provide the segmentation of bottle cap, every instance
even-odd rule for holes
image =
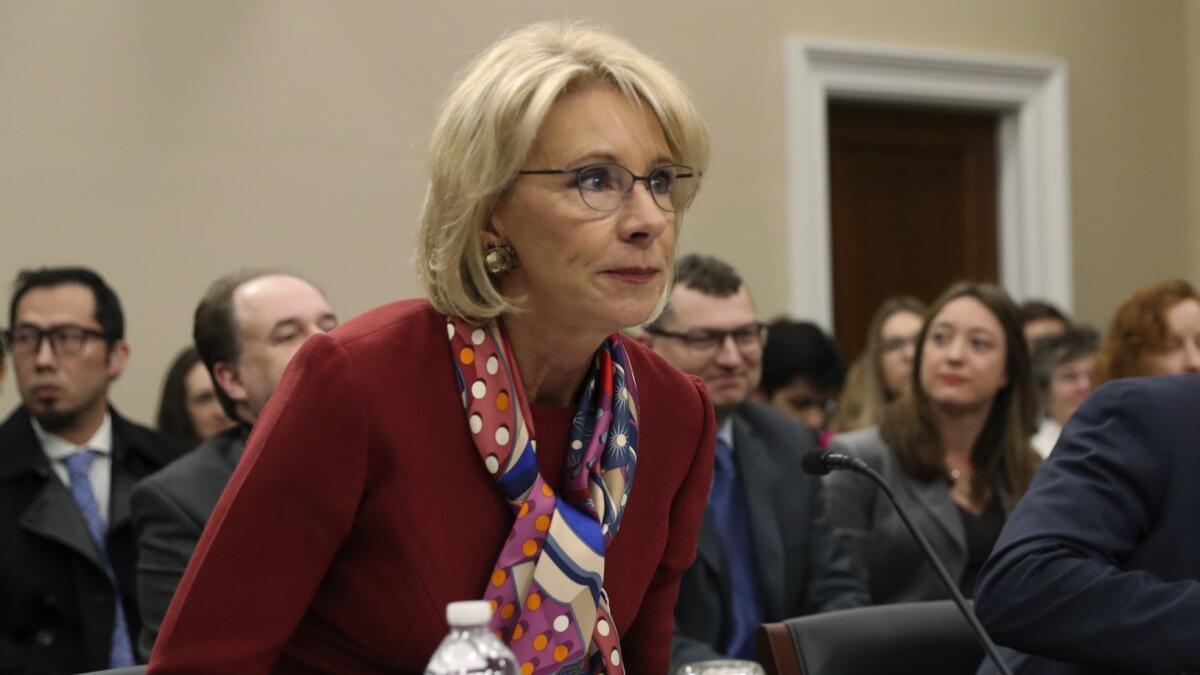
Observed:
[[[488,625],[492,616],[491,602],[481,600],[474,600],[472,601],[461,601],[448,603],[446,610],[446,618],[449,625],[459,627]]]

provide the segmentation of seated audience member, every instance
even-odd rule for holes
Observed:
[[[970,597],[979,568],[989,553],[1009,511],[1025,491],[1040,461],[1029,445],[1036,417],[1036,401],[1017,310],[1004,291],[994,286],[964,283],[949,288],[931,308],[920,333],[910,389],[886,410],[881,426],[835,436],[831,449],[863,460],[889,483],[917,526],[923,531],[963,593]],[[832,521],[877,604],[948,598],[949,594],[885,495],[867,478],[844,470],[826,477]]]
[[[522,672],[666,673],[678,581],[695,557],[700,522],[710,482],[715,426],[704,388],[622,333],[651,319],[668,292],[680,219],[695,196],[708,155],[708,132],[688,94],[670,73],[617,36],[576,25],[546,22],[515,31],[480,55],[445,101],[431,140],[428,189],[415,258],[428,299],[396,302],[368,311],[328,335],[315,335],[298,351],[261,415],[172,601],[151,657],[150,673],[421,672],[447,632],[446,603],[481,596],[495,607],[489,628],[513,649]]]
[[[1020,305],[1020,310],[1024,336],[1028,350],[1032,353],[1033,347],[1039,340],[1064,333],[1072,326],[1072,322],[1066,314],[1058,308],[1047,302],[1036,300],[1030,300]]]
[[[778,318],[767,327],[767,339],[763,349],[761,383],[755,394],[757,399],[799,420],[811,430],[820,447],[825,447],[828,441],[827,432],[846,373],[845,363],[837,346],[816,324]]]
[[[1097,357],[1095,380],[1097,385],[1115,379],[1138,376],[1171,375],[1200,372],[1200,297],[1192,286],[1183,280],[1170,280],[1153,284],[1137,291],[1119,306],[1111,321]]]
[[[910,383],[916,337],[921,327],[926,309],[925,304],[912,296],[896,296],[885,301],[874,314],[868,332],[866,348],[849,370],[842,395],[838,403],[832,427],[835,432],[851,431],[878,425],[881,421],[884,407],[907,389]]]
[[[155,432],[124,419],[107,400],[111,383],[121,375],[129,358],[120,299],[98,274],[86,268],[64,267],[21,271],[14,284],[6,338],[22,403],[0,427],[0,672],[75,673],[135,664],[133,642],[140,625],[134,582],[135,545],[128,501],[132,484],[176,458],[183,450]]]
[[[646,327],[643,338],[659,354],[684,372],[703,379],[712,399],[718,426],[713,482],[701,528],[697,560],[684,575],[675,612],[676,633],[672,645],[672,672],[685,663],[723,657],[756,658],[755,631],[761,622],[863,605],[868,601],[862,582],[851,573],[849,563],[830,530],[821,480],[803,473],[800,459],[816,447],[812,436],[800,422],[750,398],[761,376],[764,331],[756,316],[749,290],[732,267],[712,257],[691,255],[681,259],[667,308],[658,320]]]
[[[195,347],[186,347],[176,358],[169,369],[164,384],[158,409],[157,422],[159,432],[190,448],[234,425],[233,421],[228,417],[216,395],[212,377],[201,361]]]
[[[997,642],[1026,653],[1008,659],[1015,673],[1038,675],[1082,675],[1096,673],[1151,675],[1200,672],[1200,492],[1200,453],[1196,452],[1200,430],[1200,375],[1125,379],[1102,385],[1083,403],[1066,427],[1055,449],[1012,514],[980,576],[974,609]]]
[[[208,439],[188,455],[140,482],[131,495],[131,511],[138,533],[137,585],[142,617],[139,652],[148,657],[175,590],[216,503],[242,455],[246,438],[294,354],[309,336],[329,331],[337,325],[337,317],[322,293],[307,281],[291,275],[251,270],[225,276],[212,284],[196,309],[192,336],[203,361],[203,374],[219,382],[218,405],[240,424]]]
[[[1037,432],[1031,442],[1033,448],[1044,459],[1048,457],[1066,421],[1092,391],[1092,376],[1099,339],[1095,331],[1085,327],[1075,327],[1062,334],[1045,338],[1036,343],[1033,358],[1033,374],[1038,391],[1042,415]]]

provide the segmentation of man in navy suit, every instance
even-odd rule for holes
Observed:
[[[1200,673],[1200,375],[1117,380],[1097,390],[1067,423],[1054,452],[1012,514],[982,572],[975,595],[975,611],[997,642],[1025,653],[1010,662],[1020,674],[1072,675],[1086,673]]]
[[[675,617],[675,634],[672,645],[672,672],[684,663],[727,657],[755,659],[755,631],[763,621],[778,621],[798,615],[866,605],[869,600],[864,582],[852,573],[848,559],[831,532],[821,480],[802,472],[801,457],[815,448],[814,436],[801,422],[749,398],[761,379],[764,326],[757,319],[749,291],[733,267],[712,257],[691,255],[679,261],[668,308],[646,331],[645,342],[678,368],[703,380],[709,392],[719,426],[712,487],[701,527],[696,563],[683,575]]]

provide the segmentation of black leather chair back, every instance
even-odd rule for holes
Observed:
[[[985,655],[969,625],[950,600],[930,602],[905,603],[844,610],[791,619],[777,624],[763,624],[758,633],[759,657],[769,675],[974,675]]]

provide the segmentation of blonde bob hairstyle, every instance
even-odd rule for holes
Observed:
[[[709,145],[707,127],[680,82],[662,66],[620,38],[606,32],[567,23],[547,22],[532,24],[500,39],[467,67],[443,105],[431,142],[428,183],[416,253],[419,278],[435,310],[475,322],[485,322],[517,308],[485,270],[481,233],[496,204],[512,184],[535,144],[540,126],[552,106],[564,93],[592,84],[610,84],[632,100],[653,110],[662,128],[674,161],[703,171],[708,161]],[[677,228],[681,213],[675,213]]]

